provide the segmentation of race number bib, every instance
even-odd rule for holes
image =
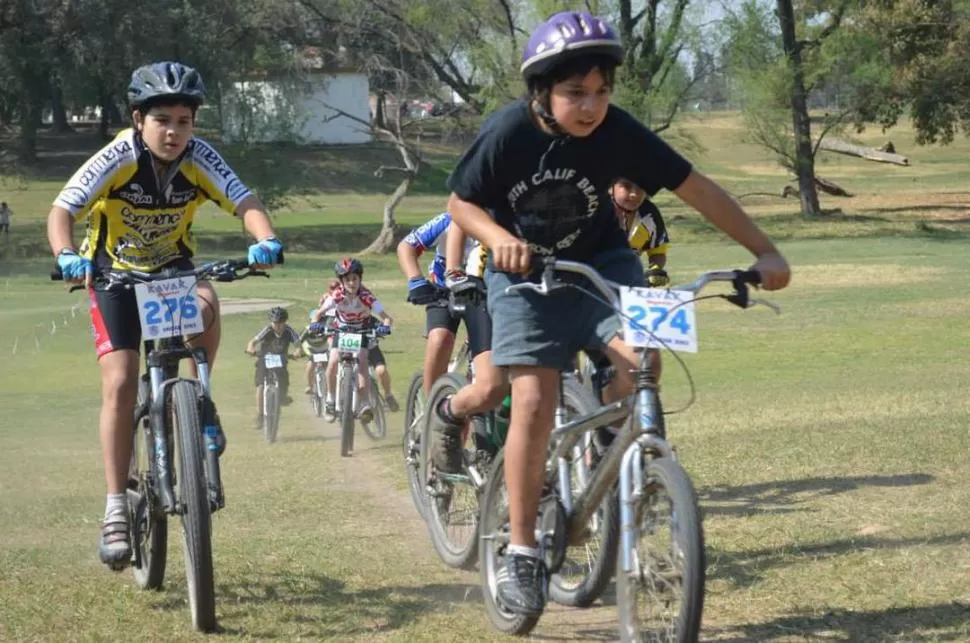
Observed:
[[[328,353],[312,353],[312,361],[315,363],[328,363]]]
[[[338,337],[338,350],[343,351],[357,353],[362,349],[362,335],[357,333],[340,333]]]
[[[134,285],[143,340],[174,337],[190,334],[201,333],[204,329],[201,315],[196,296],[196,279],[192,277],[162,280]]]
[[[282,356],[280,354],[268,353],[264,355],[264,364],[266,368],[283,368]]]
[[[693,302],[688,303],[694,296],[692,292],[651,288],[624,288],[620,288],[621,306],[626,316],[623,320],[625,341],[629,346],[660,348],[665,345],[675,351],[697,353],[698,349],[697,333],[694,306]]]

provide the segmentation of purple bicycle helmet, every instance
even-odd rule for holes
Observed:
[[[620,40],[613,28],[605,21],[586,12],[577,12],[569,11],[555,14],[536,28],[530,37],[523,53],[520,71],[527,83],[532,79],[543,76],[555,67],[569,59],[584,55],[604,55],[615,61],[617,65],[622,64],[624,53]]]

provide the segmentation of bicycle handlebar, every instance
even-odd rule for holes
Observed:
[[[509,286],[505,289],[506,293],[529,290],[546,296],[557,289],[568,287],[571,285],[556,280],[555,275],[557,271],[574,273],[586,277],[617,311],[621,310],[620,301],[616,291],[621,285],[605,279],[591,266],[574,261],[560,260],[553,257],[544,257],[541,264],[543,268],[539,283],[525,282]],[[728,301],[742,308],[746,308],[759,304],[764,305],[780,313],[779,307],[771,302],[764,300],[750,298],[748,285],[760,285],[762,276],[756,271],[726,270],[705,272],[693,282],[672,289],[689,291],[696,295],[709,283],[717,281],[726,281],[731,282],[735,290],[734,294],[722,296]]]
[[[191,277],[210,279],[221,282],[229,282],[253,276],[270,277],[268,273],[251,267],[247,258],[212,261],[191,269],[181,270],[163,270],[151,273],[140,271],[96,271],[93,275],[93,279],[103,291],[121,288],[127,288],[139,283],[147,283],[170,278]],[[63,281],[63,275],[59,266],[55,265],[50,274],[51,281]],[[85,289],[84,285],[78,284],[70,287],[70,292]],[[279,265],[285,261],[282,252],[279,257]]]

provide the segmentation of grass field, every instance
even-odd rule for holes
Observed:
[[[792,287],[770,297],[784,308],[778,318],[765,308],[742,312],[720,302],[698,304],[701,353],[684,357],[699,390],[695,406],[668,419],[669,432],[702,497],[709,561],[705,641],[970,641],[970,495],[967,491],[970,401],[965,393],[970,370],[963,348],[970,344],[967,245],[967,143],[944,149],[911,149],[902,131],[891,136],[914,167],[896,168],[831,157],[820,170],[859,196],[825,203],[844,212],[815,223],[793,216],[793,201],[764,202],[751,210],[781,241],[795,269]],[[230,440],[223,464],[228,506],[213,522],[218,615],[225,639],[455,641],[499,641],[484,618],[477,574],[451,571],[438,562],[407,494],[400,459],[400,415],[395,415],[388,440],[372,444],[361,434],[354,459],[339,459],[336,428],[313,417],[303,399],[285,411],[279,443],[268,447],[250,427],[254,407],[251,360],[241,350],[264,319],[257,313],[226,316],[214,391]],[[35,255],[43,217],[57,181],[32,180],[8,196],[15,211],[14,234],[0,263],[0,628],[0,640],[192,640],[181,554],[173,537],[166,588],[158,593],[137,592],[128,573],[116,576],[99,566],[95,550],[104,495],[96,428],[100,390],[83,300],[44,280],[50,262]],[[272,278],[222,286],[222,297],[285,298],[298,318],[316,300],[337,250],[366,237],[351,226],[377,225],[381,195],[345,192],[295,199],[293,207],[279,211],[278,224],[293,251]],[[691,125],[709,151],[697,161],[736,193],[779,188],[784,178],[741,140],[734,120],[713,118]],[[404,290],[392,257],[367,257],[367,282],[387,304],[399,327],[382,345],[402,398],[410,375],[420,364],[423,311],[404,303]],[[698,218],[670,205],[674,281],[686,281],[702,270],[746,265],[745,252],[718,241]],[[552,607],[535,632],[536,640],[616,640],[615,607],[608,603],[583,612]],[[221,253],[244,247],[230,220],[206,215],[199,226]],[[674,410],[689,398],[685,379],[669,358],[664,373],[664,406]],[[442,197],[428,194],[406,200],[401,222],[415,224],[440,210]]]

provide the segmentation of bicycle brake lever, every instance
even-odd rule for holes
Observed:
[[[521,290],[531,290],[545,295],[548,291],[543,284],[538,284],[531,282],[521,282],[523,283],[516,284],[506,287],[505,292],[507,294]]]
[[[781,314],[781,308],[776,304],[768,300],[762,299],[751,299],[749,303],[749,307],[753,307],[760,304],[765,306],[772,310],[779,315]]]

